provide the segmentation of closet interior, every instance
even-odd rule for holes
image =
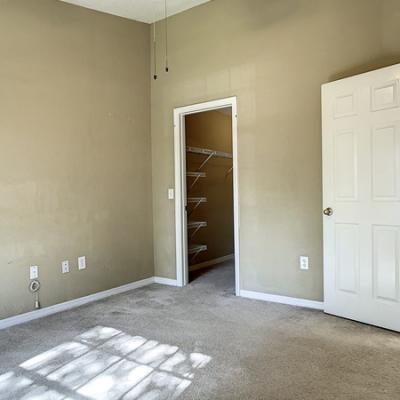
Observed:
[[[231,108],[214,110],[192,114],[185,116],[186,154],[186,173],[187,225],[189,276],[189,282],[197,278],[202,272],[221,265],[230,266],[234,275],[234,223],[233,198],[232,118]]]

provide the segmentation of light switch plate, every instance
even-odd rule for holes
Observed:
[[[62,264],[62,273],[64,274],[69,272],[70,271],[69,266],[69,261],[67,260],[65,261],[63,261]]]
[[[174,190],[173,188],[169,188],[168,191],[168,198],[169,200],[173,200],[174,198]]]
[[[303,270],[309,270],[309,257],[307,256],[300,256],[300,269]]]
[[[36,279],[38,279],[39,267],[37,266],[30,266],[30,278],[31,280]]]
[[[85,256],[80,256],[82,257],[78,257],[78,269],[81,270],[86,269],[86,260]]]

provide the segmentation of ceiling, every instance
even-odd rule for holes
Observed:
[[[95,10],[143,22],[150,23],[163,19],[165,14],[164,8],[165,0],[60,0],[62,1]],[[207,2],[211,0],[167,0],[168,16],[173,15]]]

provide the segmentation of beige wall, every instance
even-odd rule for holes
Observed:
[[[27,290],[29,264],[40,265],[41,301],[46,306],[154,275],[175,278],[174,202],[167,200],[167,188],[174,185],[172,112],[174,107],[234,95],[238,98],[240,213],[241,286],[245,289],[322,300],[322,261],[320,84],[400,61],[400,2],[396,0],[217,0],[170,18],[170,74],[160,73],[159,79],[151,84],[151,144],[150,139],[150,83],[149,26],[51,0],[0,0],[0,232],[2,287],[0,294],[0,318],[31,310],[34,300]],[[310,255],[311,271],[299,272],[298,255]],[[76,263],[79,255],[87,255],[88,269],[78,273]],[[60,264],[65,258],[71,261],[71,273],[61,276]],[[159,36],[159,69],[163,58],[163,39]]]
[[[149,49],[147,25],[69,5],[55,0],[0,0],[0,13],[0,253],[1,284],[0,297],[0,318],[32,310],[34,297],[28,292],[28,265],[40,265],[41,297],[42,305],[46,306],[148,277],[153,275],[151,180]],[[86,254],[88,267],[85,271],[77,272],[77,258]],[[60,272],[61,260],[70,260],[72,271],[64,276]]]
[[[228,172],[232,165],[232,159],[213,157],[207,163],[202,170],[207,176],[198,180],[188,195],[195,197],[207,197],[207,203],[201,204],[188,219],[199,221],[204,220],[208,224],[206,228],[202,228],[195,234],[192,243],[207,244],[207,251],[199,254],[190,264],[194,264],[233,254],[234,250],[233,199],[233,174]],[[186,145],[190,146],[206,148],[232,154],[232,116],[221,112],[209,111],[187,115],[185,119]],[[187,171],[196,171],[204,160],[205,156],[187,153],[186,158]],[[188,178],[188,188],[194,178]],[[194,231],[189,230],[189,235]]]
[[[152,130],[155,269],[157,275],[175,279],[174,203],[167,200],[166,191],[174,182],[172,113],[174,107],[235,95],[238,100],[239,186],[240,202],[240,259],[241,285],[244,289],[319,300],[323,298],[322,251],[322,206],[320,88],[322,83],[400,61],[399,28],[400,1],[392,0],[215,0],[169,19],[170,74],[161,73],[158,80],[152,83]],[[300,255],[309,255],[311,269],[306,272],[299,270],[298,259]],[[160,45],[158,59],[161,67],[164,49]]]

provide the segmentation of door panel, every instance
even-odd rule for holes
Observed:
[[[355,224],[336,224],[336,233],[335,237],[336,247],[336,286],[337,290],[355,294],[358,293],[359,281],[359,227]]]
[[[382,126],[374,129],[372,135],[372,170],[373,174],[372,178],[373,182],[373,200],[378,201],[400,201],[400,181],[399,164],[400,155],[398,143],[398,128],[395,123],[390,125]]]
[[[335,188],[336,200],[357,200],[357,142],[356,133],[352,130],[347,131],[340,131],[335,134],[334,143],[334,158],[335,166],[334,170],[335,178]]]
[[[336,97],[335,104],[335,112],[334,114],[335,118],[339,118],[346,117],[354,115],[356,115],[355,102],[355,97],[354,93],[350,93],[346,94],[343,94]]]
[[[399,84],[397,80],[393,80],[382,85],[373,86],[371,92],[371,99],[372,111],[377,111],[399,106],[398,84]]]
[[[399,301],[399,252],[398,250],[400,245],[399,240],[400,227],[384,226],[374,226],[373,231],[373,248],[374,290],[374,294],[377,299],[387,300],[397,302]]]
[[[389,67],[322,86],[323,162],[324,208],[333,208],[333,215],[324,215],[324,270],[325,312],[394,330],[400,331],[400,87],[400,65]]]

